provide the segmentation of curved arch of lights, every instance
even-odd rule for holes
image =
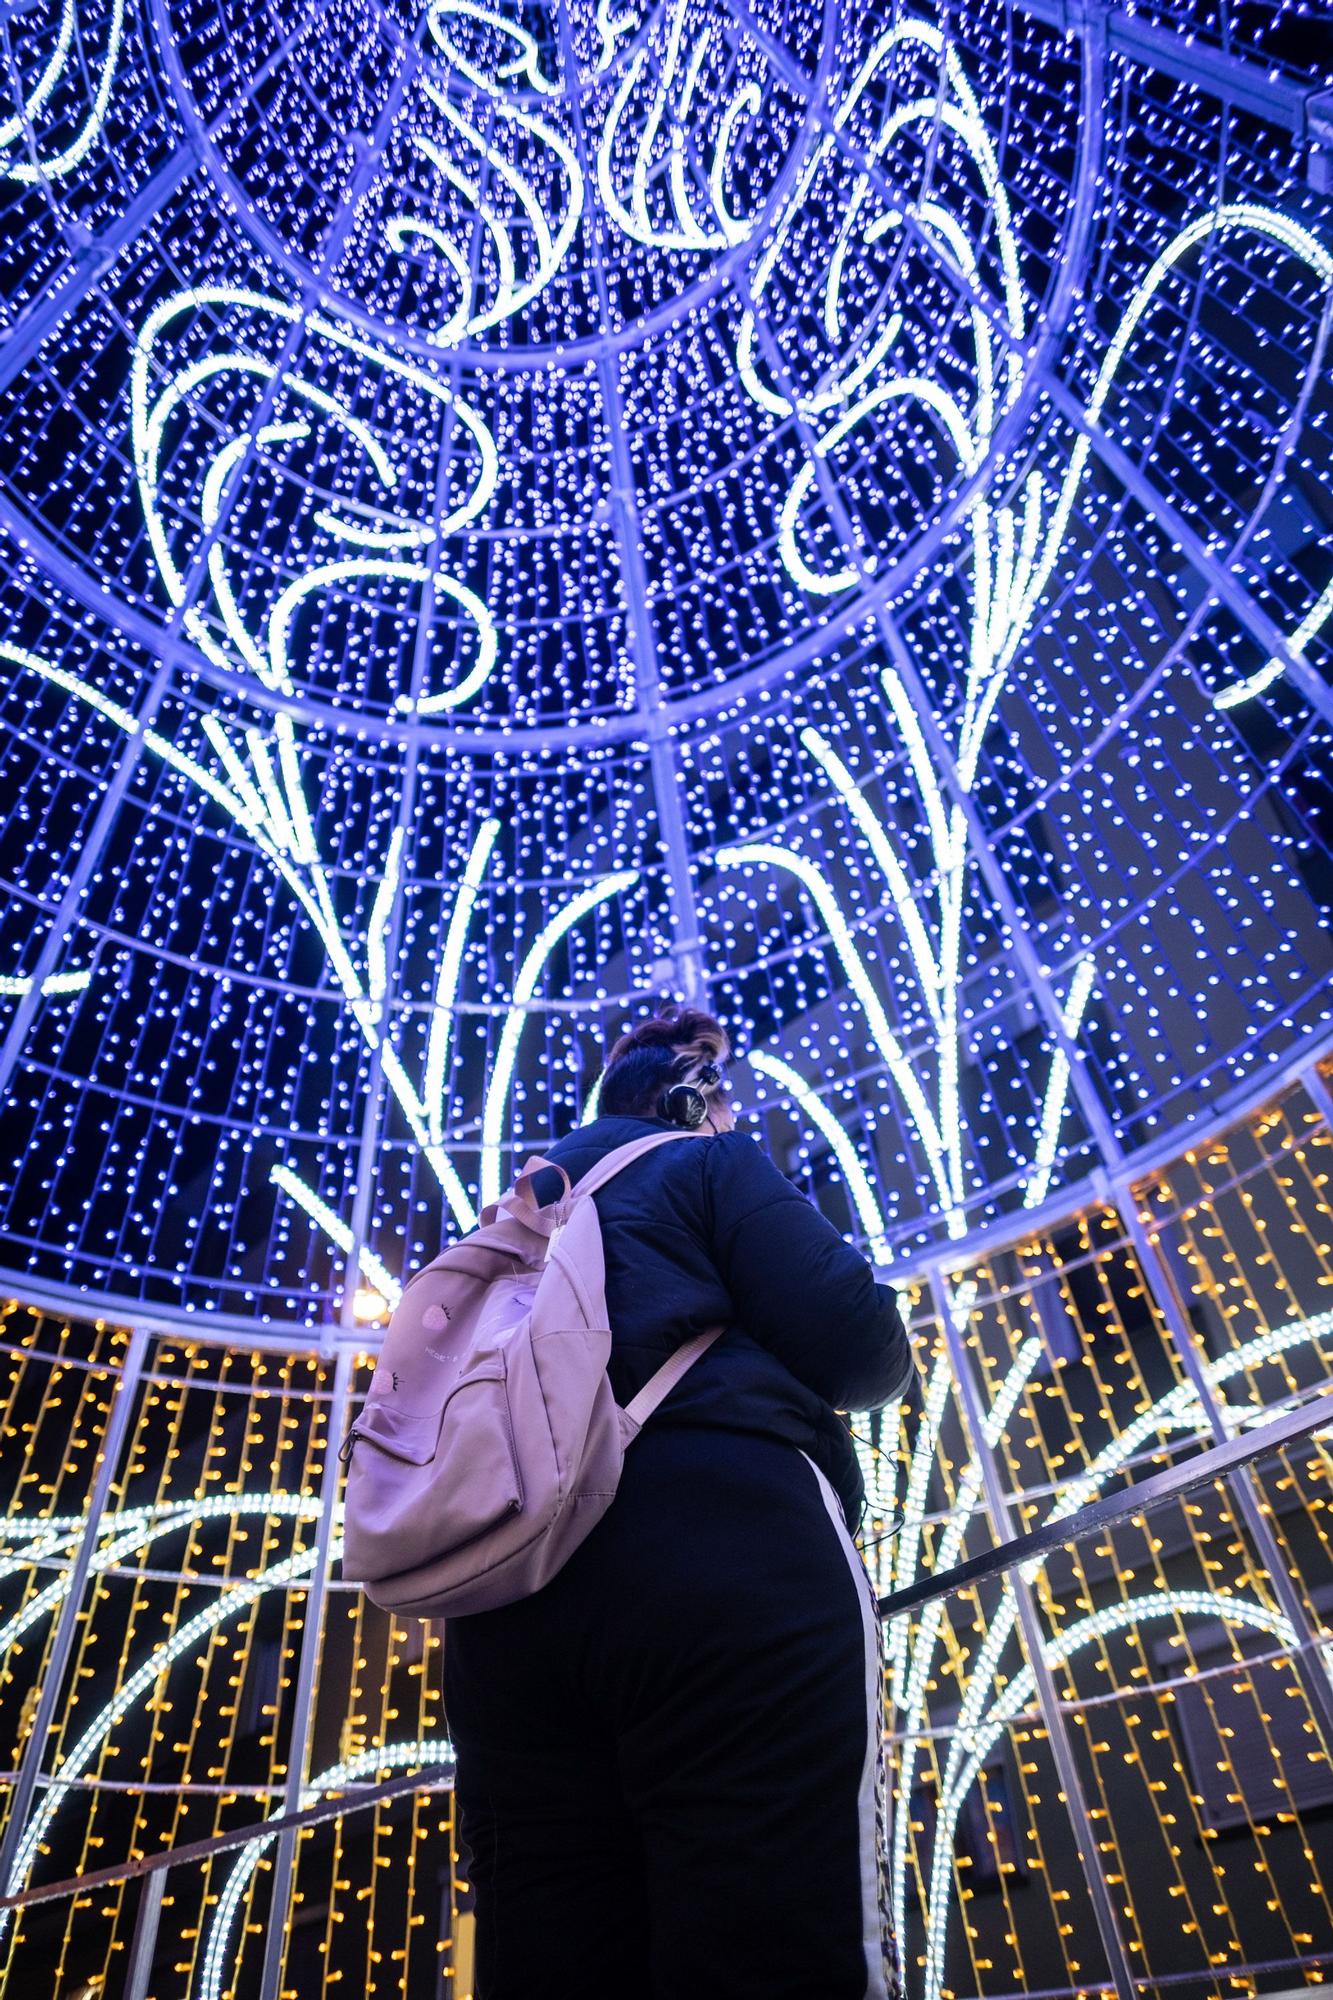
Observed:
[[[259,1599],[263,1594],[309,1575],[317,1560],[316,1551],[307,1549],[271,1565],[257,1577],[225,1587],[214,1602],[178,1624],[168,1639],[139,1662],[108,1704],[87,1725],[61,1760],[59,1772],[25,1827],[10,1871],[8,1893],[15,1893],[25,1884],[66,1792],[84,1773],[115,1727],[151,1695],[161,1676],[203,1638]],[[200,1510],[197,1504],[191,1509],[136,1509],[124,1529],[94,1556],[92,1572],[109,1570],[124,1554],[198,1521]],[[216,1517],[238,1517],[250,1514],[312,1518],[319,1506],[297,1496],[265,1495],[232,1497],[208,1510]],[[3,1647],[6,1651],[42,1612],[56,1609],[66,1592],[61,1579],[32,1601],[4,1633]],[[0,1911],[0,1936],[9,1926],[13,1912]]]
[[[277,1836],[257,1839],[242,1849],[219,1895],[197,1988],[200,2000],[218,2000],[227,1989],[226,1975],[236,1921],[252,1879],[263,1856]],[[380,1778],[389,1773],[452,1763],[453,1750],[447,1738],[389,1743],[369,1749],[329,1767],[314,1776],[301,1794],[302,1807],[316,1802],[320,1796],[362,1778]]]

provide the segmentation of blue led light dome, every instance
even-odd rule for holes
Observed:
[[[473,1222],[528,1156],[595,1112],[606,1043],[657,999],[691,997],[727,1020],[745,1126],[899,1290],[922,1385],[920,1424],[847,1414],[868,1494],[862,1547],[885,1611],[884,1689],[893,1801],[882,1876],[913,2000],[1290,1994],[1333,1961],[1330,1457],[1333,882],[1333,53],[1320,0],[0,0],[0,1282],[0,1728],[0,1976],[74,1997],[431,2000],[469,1992],[473,1963],[436,1634],[374,1612],[340,1576],[341,1439],[405,1276]],[[971,1559],[1033,1528],[1024,1556],[979,1582]],[[58,1882],[131,1855],[112,1882]]]
[[[1084,1195],[1313,1049],[1328,1020],[1327,669],[1333,566],[1326,478],[1333,237],[1300,15],[1260,5],[1178,36],[1149,10],[1066,28],[1057,6],[860,9],[657,4],[206,7],[189,0],[41,0],[6,23],[12,104],[0,132],[9,218],[3,382],[7,799],[3,1073],[11,1137],[0,1205],[10,1261],[53,1288],[301,1326],[349,1311],[349,1268],[382,1293],[497,1192],[517,1157],[592,1110],[604,1036],[655,993],[703,995],[733,1023],[754,1128],[878,1260],[904,1260]]]

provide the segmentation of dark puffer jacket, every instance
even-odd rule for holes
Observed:
[[[867,1411],[903,1397],[914,1374],[909,1344],[890,1291],[876,1284],[866,1263],[746,1135],[732,1133],[665,1145],[627,1168],[594,1197],[602,1226],[608,1310],[613,1339],[609,1373],[617,1400],[626,1404],[681,1342],[713,1325],[726,1325],[725,1336],[699,1359],[650,1420],[654,1426],[676,1424],[777,1437],[807,1452],[836,1489],[854,1528],[865,1497],[854,1448],[836,1409]],[[602,1116],[558,1142],[548,1153],[575,1182],[609,1151],[649,1134],[674,1129],[658,1119]],[[534,1188],[540,1202],[557,1198],[561,1187],[555,1174],[539,1174]]]

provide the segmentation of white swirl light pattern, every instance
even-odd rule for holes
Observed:
[[[185,608],[184,624],[207,657],[280,693],[292,693],[292,627],[308,600],[319,594],[379,579],[431,589],[450,597],[476,626],[475,661],[450,688],[397,697],[400,709],[425,715],[459,706],[477,693],[494,671],[498,643],[492,615],[483,601],[463,583],[401,556],[441,540],[485,512],[498,476],[495,444],[481,416],[431,375],[367,344],[331,322],[314,315],[306,331],[409,383],[440,409],[450,409],[476,443],[476,480],[465,499],[434,525],[396,518],[391,502],[400,477],[388,450],[370,427],[317,385],[287,370],[281,381],[287,396],[342,430],[362,452],[384,497],[350,518],[323,506],[312,515],[316,544],[368,551],[317,562],[278,594],[257,637],[247,626],[220,541],[212,540],[207,567],[226,642],[219,641],[196,606]],[[148,534],[170,600],[184,604],[187,588],[163,518],[161,484],[164,445],[170,425],[192,414],[201,385],[217,381],[234,395],[233,378],[237,373],[265,385],[274,381],[274,367],[247,352],[210,352],[174,376],[155,398],[150,389],[157,345],[186,314],[242,312],[251,333],[261,335],[269,315],[281,326],[297,320],[297,309],[277,299],[231,289],[205,288],[170,299],[150,316],[137,338],[130,391],[136,466]],[[306,442],[313,424],[303,416],[233,436],[198,466],[198,524],[205,541],[212,536],[225,509],[236,504],[232,483],[256,449]]]

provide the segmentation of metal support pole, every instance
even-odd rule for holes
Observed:
[[[673,935],[672,954],[681,986],[689,999],[707,1005],[708,985],[681,795],[681,782],[664,706],[660,664],[650,622],[650,598],[629,444],[614,352],[602,352],[596,365],[610,449],[611,488],[609,497],[619,556],[621,593],[634,669],[637,701],[648,745],[654,795],[665,865]],[[576,155],[587,186],[596,185],[589,168],[581,100],[572,90],[569,101]],[[579,73],[566,0],[560,0],[559,21],[563,67],[571,79]],[[603,328],[613,324],[600,238],[593,264]]]
[[[320,1511],[316,1533],[315,1558],[307,1587],[282,1811],[295,1812],[301,1804],[311,1740],[317,1666],[323,1638],[323,1624],[341,1468],[337,1451],[347,1404],[354,1353],[350,1343],[338,1348],[326,1425],[325,1456],[320,1485]],[[290,1829],[280,1835],[275,1857],[259,2000],[279,2000],[298,1833]]]
[[[22,1886],[14,1877],[16,1856],[42,1776],[42,1765],[57,1708],[65,1693],[64,1682],[78,1627],[85,1612],[84,1595],[105,1512],[131,1423],[150,1338],[146,1330],[134,1329],[116,1382],[79,1545],[67,1577],[65,1595],[58,1614],[36,1710],[9,1803],[9,1812],[0,1849],[0,1881],[8,1894]]]
[[[876,605],[874,613],[884,645],[909,695],[944,790],[965,824],[970,852],[1006,923],[1031,996],[1056,1047],[1066,1055],[1074,1096],[1109,1169],[1115,1169],[1123,1156],[1108,1115],[1089,1083],[1076,1039],[1070,1034],[1032,942],[1012,888],[992,848],[989,831],[982,821],[974,799],[959,777],[955,755],[937,719],[931,698],[909,649],[886,606]],[[796,402],[795,393],[765,315],[747,285],[741,295],[754,316],[760,344],[793,409],[793,422],[807,454],[822,498],[846,550],[865,581],[868,576],[848,510]]]
[[[385,934],[386,982],[367,1079],[367,1096],[357,1151],[351,1220],[351,1250],[345,1262],[345,1284],[339,1312],[340,1325],[345,1329],[355,1325],[354,1301],[360,1280],[361,1254],[370,1227],[370,1212],[385,1105],[384,1052],[392,1023],[393,996],[406,908],[408,867],[403,861]],[[432,581],[424,589],[415,632],[410,696],[414,709],[422,691],[428,659],[434,607],[434,579],[443,557],[439,533],[432,542],[428,569]],[[449,478],[449,457],[456,420],[456,396],[461,369],[456,356],[449,373],[451,396],[444,409],[433,496],[432,525],[445,518]],[[407,739],[402,787],[395,817],[395,833],[401,835],[404,857],[408,854],[422,754],[421,734],[414,730]],[[481,251],[481,227],[474,222],[470,258],[472,282],[476,283]]]
[[[1108,1969],[1119,2000],[1137,2000],[1134,1976],[1120,1932],[1111,1895],[1100,1861],[1091,1816],[1060,1700],[1045,1656],[1043,1631],[1032,1590],[1019,1568],[1009,1578],[1042,1718],[1051,1746]],[[984,1409],[963,1336],[950,1307],[947,1289],[937,1269],[931,1268],[929,1279],[936,1314],[942,1326],[993,1524],[1004,1540],[1014,1536],[1013,1522],[995,1456],[986,1439]]]
[[[1278,1603],[1301,1644],[1293,1661],[1328,1754],[1333,1754],[1333,1689],[1319,1641],[1284,1557],[1254,1473],[1246,1466],[1234,1474],[1234,1499],[1258,1559],[1270,1581]],[[1164,1316],[1175,1347],[1216,1443],[1228,1442],[1238,1434],[1228,1421],[1206,1374],[1194,1333],[1160,1244],[1143,1221],[1131,1188],[1117,1190],[1117,1205],[1121,1221],[1134,1248],[1145,1282]]]
[[[160,1915],[169,1868],[163,1865],[152,1870],[143,1881],[131,1947],[122,2000],[147,2000],[158,1934]]]

